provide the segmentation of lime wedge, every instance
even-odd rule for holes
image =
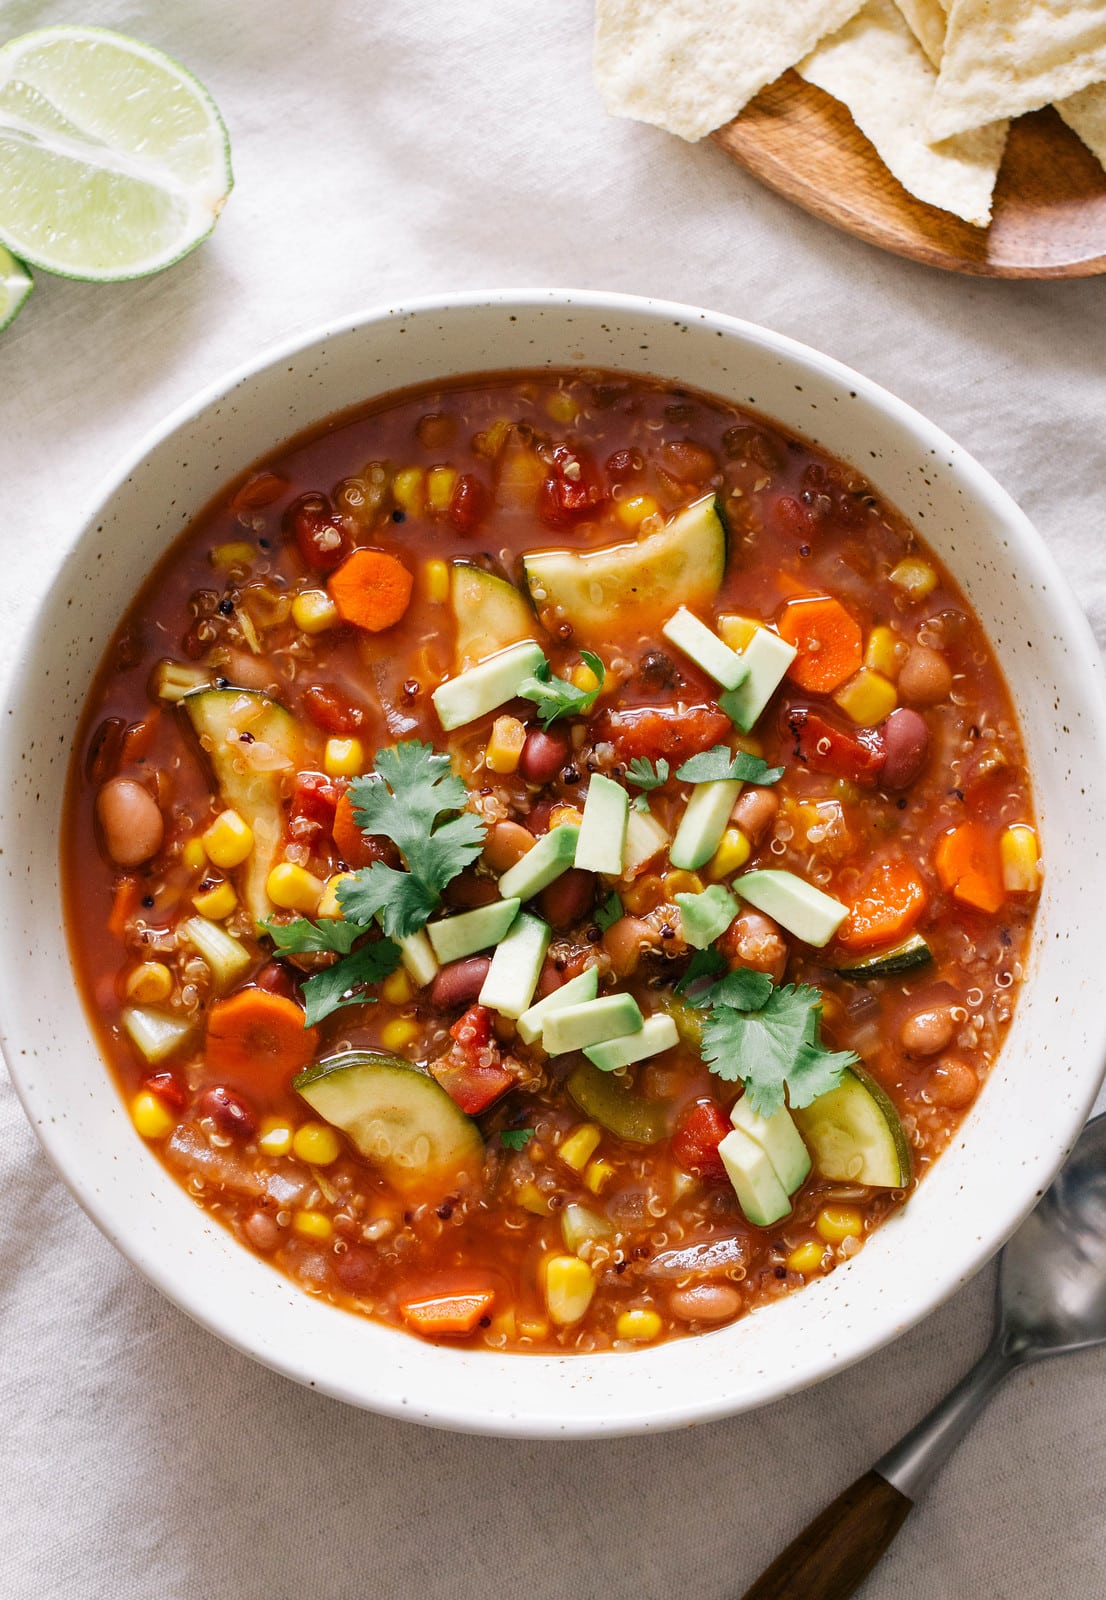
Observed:
[[[0,246],[0,331],[6,328],[14,319],[32,290],[33,282],[30,274],[10,252]]]
[[[227,135],[215,104],[201,84],[177,63],[155,49],[121,35],[94,28],[59,26],[17,37],[0,50],[0,242],[32,265],[63,276],[100,281],[140,277],[172,264],[210,234],[233,184]]]

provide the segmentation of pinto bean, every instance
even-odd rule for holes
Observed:
[[[629,976],[635,971],[643,951],[653,942],[654,932],[648,923],[640,918],[632,916],[622,916],[604,932],[602,944],[611,964],[611,969],[618,978]]]
[[[742,1305],[740,1292],[732,1285],[716,1283],[699,1283],[673,1290],[668,1298],[668,1306],[671,1314],[683,1321],[720,1322],[736,1316]]]
[[[886,754],[879,781],[882,788],[899,791],[906,789],[917,777],[924,766],[929,751],[929,731],[924,719],[917,711],[900,706],[890,714],[882,726],[882,732]]]
[[[950,1042],[956,1029],[955,1009],[948,1004],[932,1006],[919,1010],[904,1021],[900,1031],[901,1044],[908,1055],[922,1057],[934,1056],[945,1049]]]
[[[779,807],[779,800],[773,788],[752,786],[743,790],[737,799],[731,815],[731,822],[741,830],[753,845],[757,844],[776,817]]]
[[[898,679],[898,691],[901,699],[909,704],[927,706],[936,704],[947,699],[952,685],[952,672],[944,656],[938,652],[925,646],[915,645],[911,649],[900,671]]]
[[[442,1011],[475,1003],[482,988],[491,964],[491,957],[484,955],[477,955],[452,962],[441,968],[433,981],[430,992],[431,1005]]]
[[[502,821],[492,826],[486,838],[483,851],[483,859],[492,870],[501,873],[505,872],[533,847],[535,840],[534,835],[522,824],[512,821]]]
[[[267,1253],[276,1248],[281,1238],[281,1230],[274,1217],[265,1211],[257,1210],[248,1217],[243,1225],[243,1231],[249,1242],[254,1248]]]
[[[570,758],[570,740],[566,730],[548,732],[538,729],[531,729],[526,736],[519,762],[519,770],[526,782],[535,785],[544,785],[550,783]]]
[[[114,777],[104,784],[97,795],[96,810],[108,855],[119,866],[136,866],[146,861],[160,850],[164,835],[164,822],[156,801],[142,784],[130,778]]]
[[[968,1064],[957,1057],[945,1057],[934,1068],[930,1075],[928,1086],[928,1095],[932,1104],[952,1110],[960,1110],[969,1105],[977,1094],[979,1086],[977,1072]]]
[[[734,965],[768,973],[777,984],[782,981],[788,959],[788,948],[776,924],[768,917],[758,911],[746,909],[739,913],[721,939],[723,951]]]
[[[540,892],[539,905],[542,915],[555,929],[562,930],[580,922],[591,912],[595,899],[596,879],[594,873],[571,867]]]

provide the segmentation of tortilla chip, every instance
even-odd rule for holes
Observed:
[[[935,141],[1027,112],[1068,96],[1106,78],[1106,9],[1101,0],[953,0],[937,86],[927,121],[927,135]]]
[[[730,121],[762,89],[809,52],[824,35],[838,28],[860,9],[861,0],[732,0],[597,0],[594,72],[608,113],[651,122],[693,142]]]
[[[947,25],[947,12],[944,0],[896,0],[898,7],[918,42],[935,68],[940,68]]]
[[[1106,168],[1106,84],[1096,83],[1063,100],[1056,102],[1055,108],[1062,118]]]
[[[926,140],[925,121],[937,75],[892,0],[868,0],[861,13],[796,67],[801,76],[844,103],[889,170],[912,195],[981,227],[990,220],[992,191],[1005,146],[1006,121],[931,146]]]

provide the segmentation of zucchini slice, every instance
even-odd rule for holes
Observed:
[[[536,638],[537,634],[533,612],[520,592],[505,579],[477,567],[456,563],[451,570],[450,599],[455,625],[455,672],[459,673],[515,643]]]
[[[602,641],[609,639],[612,617],[631,608],[635,619],[652,613],[668,618],[679,606],[705,607],[721,588],[726,562],[726,534],[715,495],[707,495],[673,515],[660,530],[636,541],[583,552],[555,550],[528,553],[523,560],[524,579],[540,620],[552,633],[567,620],[580,638]]]
[[[826,1179],[885,1188],[903,1188],[911,1181],[910,1148],[895,1107],[882,1088],[862,1068],[854,1067],[844,1072],[841,1084],[805,1108],[792,1110],[792,1117],[811,1152],[815,1170]]]
[[[260,692],[235,688],[210,688],[186,694],[179,703],[187,713],[212,770],[224,806],[235,809],[254,833],[253,849],[240,871],[240,893],[245,906],[257,924],[275,914],[265,886],[283,837],[284,819],[282,804],[284,775],[300,766],[302,738],[298,723],[284,707]],[[248,752],[260,745],[264,751],[264,762],[251,766]]]
[[[586,1061],[581,1061],[566,1078],[566,1086],[571,1097],[585,1114],[617,1137],[640,1144],[653,1144],[664,1138],[668,1131],[667,1106],[657,1101],[646,1101],[625,1084]]]
[[[293,1087],[321,1118],[342,1130],[365,1158],[371,1162],[400,1193],[447,1192],[461,1177],[478,1175],[484,1161],[484,1143],[478,1128],[436,1081],[401,1058],[372,1052],[347,1051],[315,1063],[293,1078]]]
[[[922,935],[915,933],[900,943],[875,954],[837,964],[834,970],[840,975],[856,980],[863,980],[900,974],[928,964],[933,958],[931,947]]]

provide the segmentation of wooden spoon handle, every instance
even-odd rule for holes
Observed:
[[[825,1508],[781,1554],[747,1592],[742,1600],[843,1600],[852,1595],[886,1550],[912,1508],[912,1501],[874,1470],[862,1476]]]

